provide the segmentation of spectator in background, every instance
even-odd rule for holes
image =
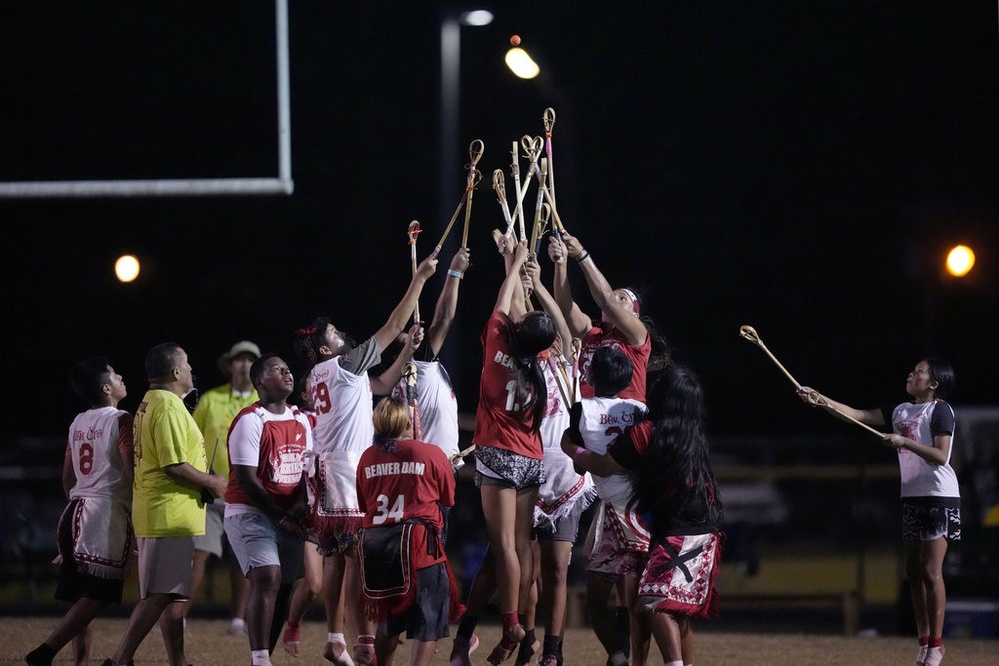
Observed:
[[[201,499],[203,490],[214,497],[222,497],[227,481],[220,476],[208,474],[206,452],[202,435],[182,399],[194,389],[193,372],[186,351],[176,343],[166,342],[154,346],[146,355],[145,368],[150,385],[135,414],[133,425],[135,465],[132,518],[138,543],[139,601],[133,610],[112,658],[105,660],[103,666],[126,666],[140,644],[158,620],[170,666],[187,666],[184,644],[183,611],[193,587],[192,566],[195,536],[205,532],[205,507]]]
[[[25,657],[29,666],[49,666],[57,652],[72,640],[74,663],[87,665],[92,641],[92,620],[111,603],[120,604],[127,566],[134,544],[131,516],[133,461],[132,416],[117,405],[128,394],[122,376],[115,372],[107,358],[97,357],[80,361],[72,368],[71,381],[76,392],[90,407],[77,415],[70,426],[62,473],[63,486],[69,501],[58,523],[57,540],[61,563],[55,598],[72,604],[62,620],[44,642]]]
[[[236,343],[218,359],[219,370],[228,382],[210,389],[202,394],[193,413],[194,419],[204,437],[211,472],[226,480],[229,476],[227,435],[234,417],[244,408],[257,401],[258,395],[250,379],[249,371],[253,362],[260,357],[259,347],[251,341],[244,340]],[[224,537],[223,522],[225,502],[220,498],[207,506],[205,534],[195,538],[195,551],[193,565],[193,596],[201,587],[210,555],[225,561],[229,572],[231,590],[229,635],[242,635],[246,632],[245,616],[250,584],[241,571]],[[192,599],[185,604],[185,618],[190,613]]]

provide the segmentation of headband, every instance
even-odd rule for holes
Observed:
[[[638,297],[632,290],[625,288],[620,289],[630,298],[633,304],[636,314],[640,314],[640,303]]]

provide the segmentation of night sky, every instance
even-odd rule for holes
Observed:
[[[130,389],[123,407],[133,411],[146,388],[142,358],[152,345],[170,339],[187,348],[202,390],[222,382],[215,359],[235,341],[248,338],[292,361],[291,334],[322,313],[361,340],[379,328],[406,288],[410,269],[406,230],[411,219],[422,221],[421,258],[430,251],[462,195],[468,143],[483,140],[482,182],[474,195],[469,243],[474,261],[460,289],[459,316],[444,353],[463,411],[474,411],[481,351],[479,337],[503,275],[490,232],[504,223],[489,181],[494,168],[509,172],[511,141],[543,133],[542,111],[555,108],[554,163],[559,214],[613,285],[639,288],[678,360],[693,367],[706,385],[710,432],[720,436],[838,432],[850,427],[801,406],[790,384],[763,352],[738,336],[739,325],[750,324],[796,379],[858,408],[903,400],[906,373],[925,355],[951,359],[958,374],[954,404],[999,403],[996,311],[999,207],[999,56],[996,3],[829,2],[605,3],[507,1],[495,4],[492,26],[462,29],[461,113],[456,155],[440,155],[440,24],[444,3],[290,1],[293,196],[1,200],[5,436],[62,436],[81,404],[68,385],[69,366],[88,354],[108,355]],[[90,4],[0,1],[0,181],[275,176],[277,172],[273,4],[263,0]],[[511,34],[517,33],[544,70],[538,82],[517,81],[501,62]],[[978,264],[961,282],[940,277],[944,249],[960,241],[975,248]],[[460,241],[462,216],[444,246],[441,265],[421,300],[421,312],[430,317],[449,260]],[[137,253],[146,270],[136,283],[120,286],[113,277],[113,261],[121,252]],[[577,269],[570,269],[578,302],[596,316]],[[442,202],[441,164],[454,180]]]

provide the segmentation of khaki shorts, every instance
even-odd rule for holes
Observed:
[[[194,537],[138,537],[138,569],[140,598],[145,599],[152,594],[165,594],[189,600],[192,592],[193,582],[192,564],[194,551]]]
[[[223,519],[225,507],[224,503],[218,501],[206,506],[206,528],[205,535],[194,536],[194,544],[197,551],[207,552],[221,559],[223,555],[224,541],[224,532]]]

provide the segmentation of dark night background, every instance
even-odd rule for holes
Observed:
[[[410,279],[406,227],[413,218],[424,224],[419,255],[429,253],[461,195],[470,140],[485,142],[469,240],[474,263],[461,287],[459,317],[445,354],[463,411],[474,411],[480,355],[478,336],[499,286],[502,264],[489,237],[503,218],[489,185],[493,169],[509,169],[511,140],[542,133],[541,112],[555,108],[554,163],[560,215],[613,285],[644,288],[648,310],[674,346],[674,356],[699,372],[707,389],[711,431],[720,436],[841,432],[849,426],[803,408],[780,371],[737,332],[748,323],[797,379],[860,408],[903,399],[905,374],[923,355],[950,358],[958,377],[954,404],[999,403],[995,349],[999,197],[999,60],[996,3],[828,2],[621,3],[495,2],[492,26],[462,29],[461,123],[455,155],[440,156],[440,2],[290,1],[293,196],[1,200],[5,436],[62,436],[81,404],[68,386],[69,365],[88,354],[107,354],[130,388],[123,407],[132,411],[146,388],[142,357],[153,344],[172,339],[187,348],[202,390],[221,382],[215,359],[234,342],[247,337],[291,360],[291,333],[321,313],[361,339],[378,329]],[[274,14],[271,1],[91,3],[1,1],[0,8],[0,181],[276,176]],[[506,70],[501,58],[515,32],[543,67],[543,81],[519,81]],[[958,241],[975,248],[978,264],[963,282],[940,277],[944,250]],[[420,302],[429,318],[449,260],[460,240],[462,216],[446,242],[441,265]],[[137,253],[145,270],[133,284],[117,284],[112,263],[123,252]],[[452,197],[440,201],[441,160],[453,173]],[[578,272],[572,269],[577,300],[595,314]]]

